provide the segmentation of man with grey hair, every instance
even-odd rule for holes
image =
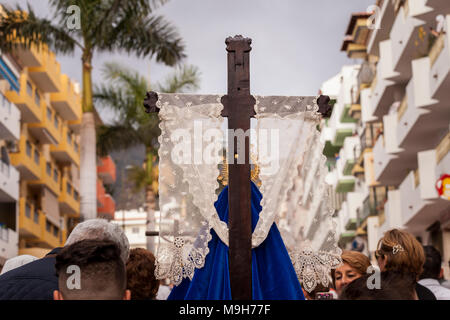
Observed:
[[[62,248],[55,248],[43,258],[32,262],[5,273],[0,276],[0,300],[53,300],[53,291],[58,290],[58,278],[55,268],[55,258]],[[122,229],[117,225],[109,222],[103,219],[91,219],[78,224],[73,230],[67,239],[64,247],[83,240],[94,240],[111,241],[115,243],[120,250],[120,256],[125,265],[129,255],[129,243],[127,238]]]
[[[67,246],[79,241],[84,240],[102,240],[111,241],[115,242],[118,246],[121,252],[121,257],[124,263],[128,262],[129,252],[129,243],[128,239],[120,226],[116,224],[111,223],[103,219],[91,219],[83,222],[75,226],[75,227],[69,236],[66,241],[65,246]]]

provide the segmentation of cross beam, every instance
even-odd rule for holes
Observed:
[[[235,150],[235,158],[245,157],[245,164],[237,164],[229,161],[228,167],[229,177],[228,181],[229,211],[229,257],[231,294],[234,300],[252,300],[251,234],[251,195],[249,149],[249,138],[246,136],[245,147],[242,151],[237,141],[231,135],[228,140],[228,150]],[[224,107],[221,115],[228,118],[228,129],[235,129],[231,132],[237,129],[242,129],[245,133],[250,127],[250,120],[255,114],[254,109],[255,99],[250,93],[250,81],[249,54],[251,50],[251,39],[240,36],[229,37],[225,40],[227,53],[228,67],[228,88],[227,95],[223,96],[221,101]],[[158,97],[157,92],[147,92],[144,104],[147,113],[160,111],[156,104]],[[328,103],[331,99],[327,96],[318,97],[319,112],[325,117],[330,116],[332,107]],[[149,232],[145,235],[152,236],[157,234]]]

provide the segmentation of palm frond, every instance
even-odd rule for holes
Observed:
[[[0,41],[0,50],[8,52],[20,46],[28,48],[33,44],[38,46],[42,43],[46,44],[49,48],[57,53],[61,53],[65,54],[73,52],[76,45],[83,48],[81,44],[67,32],[66,28],[62,26],[56,26],[52,24],[50,20],[37,17],[30,6],[25,10],[18,6],[13,10],[4,6],[5,15],[0,20],[0,38],[5,40]],[[20,41],[14,41],[14,39],[23,39]]]
[[[133,183],[133,191],[136,192],[140,191],[144,189],[150,184],[149,179],[147,172],[143,167],[137,166],[131,166],[127,168],[128,173],[127,175],[128,181],[129,181]]]
[[[157,91],[165,93],[181,93],[187,91],[191,91],[199,89],[199,79],[200,73],[197,67],[190,65],[184,65],[180,68],[177,68],[174,72],[167,77],[162,84],[158,83],[152,87]]]
[[[185,56],[184,52],[185,48],[181,38],[174,27],[161,16],[148,16],[136,15],[131,9],[123,14],[111,28],[103,35],[101,39],[97,39],[96,45],[99,50],[105,50],[110,51],[115,50],[124,51],[128,53],[133,53],[139,56],[156,56],[156,61],[172,66],[180,62]]]
[[[100,156],[106,156],[111,152],[115,150],[121,150],[125,149],[129,147],[141,143],[135,129],[131,126],[125,125],[118,123],[119,124],[107,125],[102,125],[97,128],[97,154]]]

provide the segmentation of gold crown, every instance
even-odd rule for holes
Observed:
[[[251,181],[252,181],[259,187],[261,186],[261,182],[259,178],[260,166],[259,168],[257,156],[251,153],[250,156],[252,164],[251,175]],[[228,184],[228,176],[229,174],[227,157],[225,156],[224,155],[222,164],[220,166],[220,174],[218,177],[218,179],[222,185],[227,186]],[[235,155],[235,158],[237,158],[237,155]]]

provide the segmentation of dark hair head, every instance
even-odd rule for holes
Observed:
[[[118,246],[113,241],[93,240],[81,240],[63,248],[56,257],[55,267],[58,274],[59,282],[59,289],[64,299],[72,300],[87,299],[99,299],[106,300],[123,299],[126,287],[126,275],[125,266],[121,258],[121,252]],[[76,272],[74,266],[79,272],[79,287],[68,285],[76,283]]]
[[[372,279],[368,279],[374,274],[367,274],[349,283],[343,290],[339,298],[341,300],[414,300],[415,294],[415,279],[410,275],[406,275],[398,272],[390,271],[385,271],[380,273],[380,284],[379,288],[369,288],[368,283],[373,283]]]
[[[160,283],[155,276],[155,256],[149,251],[142,248],[135,248],[130,251],[129,259],[126,265],[127,281],[127,287],[131,292],[131,298],[134,300],[154,300],[156,297]]]
[[[424,271],[423,272],[420,276],[420,279],[430,278],[433,279],[439,279],[440,272],[441,270],[441,266],[442,260],[440,252],[435,248],[432,246],[427,245],[423,247],[425,254],[425,262],[423,267]]]

